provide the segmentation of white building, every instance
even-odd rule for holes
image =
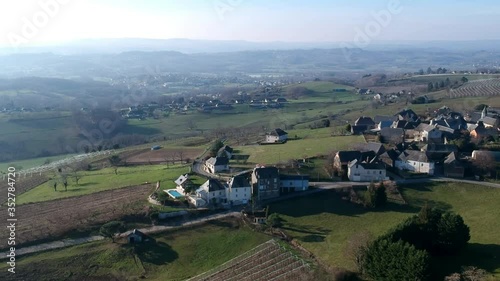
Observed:
[[[288,133],[279,128],[272,131],[272,132],[266,135],[266,143],[276,143],[283,142],[287,141],[288,137]]]
[[[227,201],[235,205],[243,205],[248,203],[251,198],[252,192],[251,185],[247,178],[243,175],[239,175],[231,178],[228,183],[228,185],[226,188],[226,195]]]
[[[187,174],[183,174],[185,175],[182,175],[176,180],[174,182],[176,185],[176,190],[183,195],[186,195],[185,189],[187,186],[187,185],[191,184],[191,181],[189,179],[189,175]]]
[[[213,157],[205,161],[205,170],[210,173],[215,174],[220,172],[229,170],[229,162],[228,158],[224,157]]]
[[[416,139],[417,141],[426,142],[441,142],[442,138],[442,131],[439,130],[437,125],[429,125],[424,128],[420,134],[417,134]]]
[[[381,163],[371,163],[359,162],[358,160],[354,160],[348,163],[348,177],[350,181],[359,182],[383,181],[387,179],[385,166]]]
[[[209,179],[202,185],[196,191],[196,197],[203,199],[207,204],[212,203],[225,203],[226,201],[226,193],[225,188],[223,184],[217,180],[213,179]]]
[[[407,150],[399,155],[399,158],[395,162],[395,166],[400,170],[404,170],[417,173],[425,173],[433,176],[435,169],[435,163],[429,159],[426,153],[419,151]]]

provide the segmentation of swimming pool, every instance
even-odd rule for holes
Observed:
[[[169,190],[164,191],[167,192],[168,195],[175,199],[178,199],[184,196],[178,192],[178,191],[174,189],[171,189]]]

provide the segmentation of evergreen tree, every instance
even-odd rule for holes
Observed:
[[[392,281],[396,280],[401,281],[427,280],[429,273],[430,257],[424,250],[419,250],[408,243],[401,241],[395,242],[385,239],[378,239],[367,248],[363,260],[363,272],[374,280],[381,281]]]
[[[385,206],[387,202],[387,198],[386,189],[382,181],[377,189],[376,187],[375,193],[374,204],[375,202],[375,207],[380,207]]]

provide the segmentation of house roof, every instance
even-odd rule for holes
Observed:
[[[227,145],[219,149],[218,153],[219,154],[217,155],[222,154],[222,152],[224,152],[233,153],[234,149]]]
[[[279,176],[279,172],[277,168],[275,167],[262,167],[260,168],[255,168],[253,172],[255,176],[259,179],[269,179],[278,178]]]
[[[393,122],[392,120],[384,120],[386,121],[381,121],[378,123],[380,128],[382,129],[383,128],[388,128],[392,126]]]
[[[437,127],[441,132],[450,134],[454,134],[456,130],[447,126],[443,126],[439,125]]]
[[[207,160],[206,159],[206,163],[210,164],[214,166],[228,165],[229,161],[226,157],[213,157]]]
[[[412,161],[424,163],[429,163],[430,161],[426,153],[421,151],[411,150],[407,150],[405,151],[399,155],[399,159],[403,161]]]
[[[343,163],[347,163],[357,159],[360,159],[362,154],[361,151],[338,151],[337,154],[338,157],[340,162]]]
[[[437,125],[430,125],[430,124],[426,126],[423,129],[423,131],[428,132],[430,132],[434,130],[438,130]]]
[[[475,131],[476,134],[481,137],[492,136],[496,136],[498,135],[498,131],[492,128],[486,128],[479,126],[472,131]]]
[[[367,151],[371,151],[375,152],[375,154],[379,155],[384,153],[386,151],[385,148],[382,143],[370,142],[365,144],[364,144],[362,148],[362,151],[367,152]]]
[[[398,120],[399,121],[395,121],[392,126],[393,128],[410,129],[415,129],[420,124],[418,121],[414,121]]]
[[[355,126],[359,126],[363,125],[368,126],[374,126],[375,124],[375,123],[371,117],[361,116],[363,117],[359,117],[355,122]]]
[[[396,116],[401,120],[405,120],[409,121],[411,120],[415,121],[419,119],[418,115],[412,110],[410,109],[406,109],[401,111],[394,115]]]
[[[143,236],[147,236],[145,234],[137,229],[135,229],[130,233],[129,232],[128,236],[135,235],[145,237]]]
[[[495,126],[497,124],[498,120],[497,118],[486,116],[486,117],[479,119],[481,120],[478,120],[483,122],[483,124],[491,126]]]
[[[238,175],[231,178],[231,180],[229,182],[229,187],[232,188],[238,188],[249,187],[251,186],[246,176],[244,175]]]
[[[368,127],[365,125],[353,125],[355,126],[351,126],[351,133],[354,134],[361,134],[366,131],[367,131]]]
[[[348,166],[351,167],[352,167],[357,164],[358,165],[362,166],[365,170],[385,170],[385,166],[383,164],[379,162],[369,163],[356,160],[352,160],[354,161],[349,162]]]
[[[396,150],[392,149],[390,149],[379,156],[380,159],[388,159],[394,161],[398,159],[399,155],[399,154]]]
[[[189,181],[189,175],[187,174],[183,174],[185,175],[182,175],[177,179],[174,181],[178,186],[181,186],[188,181]]]
[[[270,135],[275,136],[284,136],[288,134],[288,133],[283,130],[279,128],[278,128],[274,130],[270,133]]]
[[[202,185],[203,190],[204,189],[207,188],[208,190],[208,192],[212,192],[221,190],[225,190],[224,185],[219,181],[215,179],[210,179]]]
[[[404,130],[400,128],[383,128],[380,130],[380,134],[384,139],[385,137],[385,141],[389,141],[398,142],[402,141],[403,139]]]
[[[458,158],[458,156],[457,152],[451,152],[445,159],[444,164],[461,164]]]

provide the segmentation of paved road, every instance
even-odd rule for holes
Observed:
[[[398,184],[410,184],[415,183],[436,182],[450,182],[465,183],[469,184],[478,185],[495,188],[500,188],[500,184],[481,181],[466,180],[441,177],[433,177],[431,178],[414,179],[404,180],[396,180],[395,182]]]
[[[31,246],[20,248],[16,248],[16,256],[19,256],[27,254],[56,249],[72,246],[105,239],[103,236],[90,236],[92,237],[87,237],[72,239],[67,239]],[[146,234],[151,234],[173,229],[181,228],[195,225],[204,223],[209,221],[221,219],[227,217],[235,216],[239,216],[241,214],[239,212],[231,211],[221,213],[212,215],[205,217],[192,220],[184,222],[174,226],[158,225],[146,228],[138,229],[142,232]],[[3,251],[0,255],[0,259],[7,259],[6,255],[9,253]],[[123,237],[127,236],[131,231],[126,231],[119,236]]]
[[[49,250],[72,246],[86,243],[96,241],[102,240],[105,238],[101,236],[90,236],[92,237],[87,237],[72,239],[67,239],[36,245],[20,248],[16,248],[16,256],[19,256],[32,253]],[[2,252],[0,255],[0,259],[6,259],[7,252]]]

